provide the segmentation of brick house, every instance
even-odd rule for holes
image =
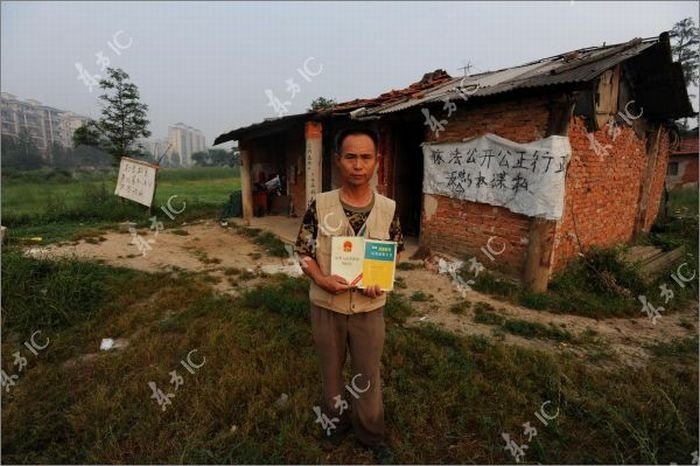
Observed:
[[[544,291],[551,276],[588,247],[626,242],[639,233],[648,231],[658,213],[669,154],[669,135],[676,131],[673,119],[694,115],[679,64],[673,62],[667,32],[657,38],[636,39],[620,44],[582,49],[501,70],[454,78],[442,70],[426,73],[420,81],[370,99],[358,99],[338,104],[325,111],[289,115],[267,120],[220,135],[214,144],[237,139],[241,153],[244,218],[253,216],[252,184],[274,172],[282,175],[291,215],[301,215],[314,193],[337,188],[337,176],[332,160],[332,138],[337,130],[357,119],[371,125],[381,134],[380,163],[374,181],[377,191],[396,200],[405,233],[416,237],[421,248],[458,257],[475,256],[487,266],[519,279],[532,289]],[[455,185],[455,172],[464,180],[471,175],[460,170],[446,171],[434,165],[425,147],[447,147],[451,144],[492,144],[494,140],[518,148],[553,140],[567,148],[558,168],[559,186],[538,174],[542,188],[510,193],[511,184],[502,185],[516,204],[530,196],[537,201],[538,209],[518,208],[494,198],[493,180],[481,182],[485,195],[444,192],[444,185]],[[495,261],[489,261],[482,248],[492,239],[505,248]],[[440,182],[426,181],[438,169],[444,178]],[[536,150],[529,154],[533,169],[538,156],[547,153]],[[549,205],[546,216],[539,213],[542,205]],[[504,165],[515,168],[515,159]]]
[[[686,134],[681,136],[676,147],[675,146],[671,152],[666,175],[666,185],[668,189],[680,189],[688,187],[698,187],[698,164],[700,156],[698,134],[698,127]]]

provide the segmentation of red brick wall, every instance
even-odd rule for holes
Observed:
[[[487,269],[499,270],[519,277],[523,270],[527,253],[527,242],[530,219],[522,214],[517,214],[500,207],[460,200],[438,195],[424,194],[423,226],[421,232],[421,244],[430,247],[433,252],[443,252],[464,260],[474,255]],[[491,236],[495,237],[491,243],[493,251],[500,251],[504,244],[506,249],[492,261],[480,249],[486,246]],[[437,206],[432,214],[429,206],[435,200]]]
[[[585,248],[595,245],[607,246],[630,240],[633,236],[641,185],[647,162],[646,139],[637,137],[632,127],[623,126],[613,142],[606,126],[595,133],[595,140],[607,147],[609,155],[601,159],[593,150],[582,119],[574,116],[570,123],[568,134],[572,147],[572,159],[568,168],[564,214],[556,229],[551,271],[559,270],[571,260],[577,257],[579,240]],[[516,277],[522,277],[527,256],[530,217],[513,213],[504,208],[453,199],[447,196],[424,195],[420,243],[436,251],[440,251],[462,258],[474,255],[488,268],[498,269]],[[524,143],[545,137],[549,113],[546,99],[532,98],[514,102],[504,102],[486,107],[467,110],[460,109],[449,119],[445,130],[436,139],[432,131],[427,130],[426,139],[433,142],[457,141],[491,132],[511,140]],[[657,162],[650,188],[648,206],[644,221],[644,229],[649,230],[659,210],[668,158],[668,136],[662,131]],[[506,242],[507,250],[492,263],[480,250],[491,236]]]
[[[555,238],[553,261],[553,272],[558,271],[578,255],[580,242],[584,249],[594,246],[609,246],[628,241],[633,237],[640,195],[640,189],[647,163],[646,138],[638,138],[633,129],[627,126],[620,127],[621,132],[613,139],[609,136],[607,124],[593,134],[596,141],[606,148],[608,155],[598,156],[592,148],[583,120],[575,116],[570,123],[568,134],[572,148],[572,158],[568,167],[563,216],[558,226]],[[666,133],[662,131],[657,162],[650,190],[644,227],[647,231],[658,213],[668,157],[668,140]]]
[[[527,253],[527,244],[530,221],[529,217],[511,212],[505,208],[455,199],[444,196],[424,194],[420,243],[436,251],[444,252],[459,258],[476,256],[487,269],[497,269],[518,277],[522,275]],[[542,98],[532,98],[492,104],[488,106],[465,110],[460,108],[448,119],[448,123],[438,137],[426,125],[426,140],[430,142],[449,142],[492,133],[517,142],[525,143],[544,138],[549,114],[546,100]],[[506,250],[492,262],[481,251],[491,236],[497,237],[493,242],[493,248],[498,250],[505,241]],[[444,118],[439,112],[435,117]]]

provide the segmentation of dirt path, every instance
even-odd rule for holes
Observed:
[[[644,345],[671,341],[697,334],[697,315],[692,308],[664,316],[654,326],[647,316],[599,320],[579,316],[532,310],[498,300],[475,291],[467,292],[466,298],[472,306],[458,314],[450,311],[451,305],[463,300],[449,275],[436,273],[423,268],[418,269],[397,272],[397,278],[402,279],[406,288],[397,288],[396,292],[407,298],[417,313],[408,319],[407,325],[425,325],[428,321],[457,334],[479,335],[500,339],[509,344],[558,353],[568,352],[579,358],[597,362],[604,366],[622,364],[636,366],[644,366],[650,356]],[[223,227],[213,220],[204,220],[156,234],[148,229],[139,229],[138,233],[150,247],[143,255],[128,232],[107,232],[95,237],[73,242],[66,242],[41,248],[26,248],[29,255],[50,257],[69,255],[88,260],[97,260],[110,265],[128,267],[145,271],[173,271],[182,269],[206,275],[209,283],[218,291],[235,295],[247,288],[265,280],[260,271],[272,272],[288,266],[288,260],[267,256],[262,248],[230,226]],[[570,333],[574,337],[568,343],[544,339],[531,339],[497,331],[495,326],[474,322],[476,303],[485,303],[491,306],[494,312],[508,318],[515,318],[547,325],[551,324]],[[410,300],[410,296],[418,291],[431,295],[430,300],[423,302]]]
[[[476,291],[468,291],[465,297],[472,305],[460,315],[449,311],[450,307],[463,299],[454,286],[449,275],[439,274],[423,269],[397,272],[397,277],[403,277],[407,288],[400,290],[408,299],[416,290],[432,294],[432,301],[411,303],[420,314],[409,319],[410,324],[419,325],[431,322],[460,334],[494,336],[494,326],[474,322],[476,303],[485,303],[494,308],[494,312],[504,317],[552,325],[572,334],[575,342],[559,342],[542,339],[530,339],[510,334],[496,335],[507,343],[525,347],[561,353],[568,352],[583,359],[601,359],[601,365],[620,363],[633,366],[643,366],[649,358],[649,353],[643,346],[680,339],[697,334],[697,314],[690,308],[683,311],[664,316],[654,325],[646,315],[636,318],[614,318],[602,320],[567,314],[560,314],[530,309],[499,300]]]

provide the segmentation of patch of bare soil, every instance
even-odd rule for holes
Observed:
[[[129,232],[101,232],[99,241],[89,238],[78,241],[60,243],[41,248],[28,248],[27,253],[39,257],[71,256],[85,260],[95,260],[113,266],[126,267],[149,272],[184,270],[201,274],[208,277],[206,281],[219,291],[236,295],[243,289],[254,285],[264,279],[260,272],[271,267],[285,266],[287,260],[268,256],[262,248],[243,235],[237,233],[235,228],[228,226],[223,228],[217,221],[205,220],[182,226],[177,229],[168,229],[158,232],[145,228],[137,230],[138,236],[145,240],[148,247],[139,249]]]
[[[407,320],[407,325],[425,325],[429,321],[446,330],[462,335],[480,335],[501,340],[507,344],[556,353],[568,353],[585,361],[599,363],[602,367],[619,365],[644,366],[651,355],[643,346],[697,335],[697,313],[692,306],[684,311],[665,315],[654,325],[646,315],[635,318],[616,318],[600,320],[567,314],[559,314],[529,309],[496,299],[472,290],[463,299],[448,274],[441,274],[422,268],[404,271],[397,269],[397,277],[406,287],[396,287],[394,291],[406,297],[417,312]],[[99,241],[89,238],[70,243],[61,243],[43,248],[30,248],[33,255],[52,257],[70,255],[87,260],[98,260],[110,265],[132,268],[145,271],[174,271],[182,269],[202,274],[217,291],[236,295],[242,290],[265,280],[263,270],[287,265],[287,259],[267,256],[261,247],[231,227],[223,227],[213,220],[205,220],[188,225],[184,225],[178,230],[165,230],[158,233],[145,228],[137,231],[151,247],[142,254],[128,232],[103,232]],[[499,331],[496,326],[474,322],[474,309],[477,303],[485,303],[493,307],[495,312],[507,318],[553,325],[573,335],[571,341],[561,342],[544,339],[526,338]],[[472,305],[460,313],[450,312],[451,305],[466,300]],[[427,301],[410,300],[417,291],[429,296]]]

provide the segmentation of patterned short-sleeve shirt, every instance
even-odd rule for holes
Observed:
[[[300,255],[307,255],[316,258],[315,253],[315,247],[318,230],[318,222],[315,198],[311,202],[303,218],[296,241],[295,248],[295,252]],[[342,206],[352,228],[357,234],[364,224],[374,204],[374,195],[371,202],[366,207],[355,207],[347,204],[341,200]],[[404,250],[404,241],[399,221],[398,210],[396,210],[389,229],[390,240],[397,242],[397,253]]]

